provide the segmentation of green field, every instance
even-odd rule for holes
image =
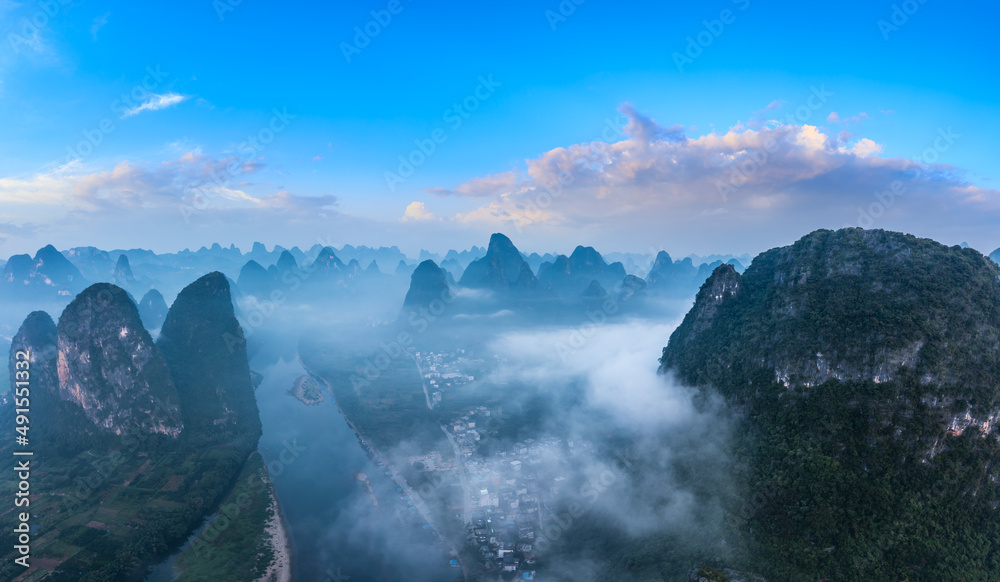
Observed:
[[[0,580],[37,580],[43,577],[49,582],[94,582],[126,579],[180,546],[205,516],[214,509],[232,487],[246,460],[246,451],[222,446],[183,449],[176,452],[158,451],[155,441],[124,440],[116,447],[102,451],[86,451],[70,458],[36,456],[32,462],[30,510],[32,525],[30,571],[15,563],[13,527],[4,527],[0,537],[5,552]],[[4,478],[0,485],[0,497],[13,500],[17,482],[12,480],[14,460],[9,447],[0,450],[0,469]],[[12,511],[5,516],[5,523],[14,524]]]

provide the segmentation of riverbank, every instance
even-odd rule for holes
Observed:
[[[332,396],[335,405],[339,413],[356,436],[363,449],[374,464],[378,465],[412,503],[413,507],[430,527],[437,537],[447,543],[453,557],[457,559],[464,578],[468,578],[465,564],[461,560],[461,555],[453,541],[441,535],[441,530],[436,524],[435,518],[420,496],[410,486],[394,465],[389,462],[388,458],[379,451],[370,438],[365,435],[344,412],[332,387],[324,377],[309,368],[300,357],[300,362],[309,375],[316,379]]]
[[[270,498],[269,511],[271,515],[265,525],[265,535],[266,542],[273,554],[272,562],[265,573],[254,582],[291,582],[291,554],[290,543],[287,529],[273,485],[267,478],[267,486]]]
[[[255,451],[247,460],[234,486],[207,527],[175,561],[174,566],[180,573],[175,582],[210,580],[214,582],[245,582],[249,580],[272,582],[291,582],[291,556],[286,532],[276,494],[261,455]]]

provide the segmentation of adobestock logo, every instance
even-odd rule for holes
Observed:
[[[673,52],[672,58],[679,72],[683,73],[685,66],[693,64],[694,60],[700,57],[709,46],[724,33],[726,26],[735,23],[738,14],[729,8],[721,9],[717,19],[702,21],[702,30],[693,36],[686,36],[687,44],[683,53],[678,51]],[[732,0],[733,3],[739,5],[739,11],[745,11],[750,5],[750,0]]]
[[[449,137],[448,130],[440,126],[431,131],[427,138],[414,140],[415,147],[408,155],[398,155],[399,163],[395,172],[389,171],[384,172],[384,178],[389,189],[394,192],[397,186],[409,178],[438,150],[438,146],[446,142]],[[478,110],[483,102],[491,98],[501,84],[493,80],[492,74],[480,76],[478,84],[473,92],[444,111],[441,118],[450,130],[458,130],[473,113]]]
[[[73,6],[72,0],[43,0],[38,2],[38,10],[29,18],[22,18],[19,22],[20,27],[18,32],[9,32],[8,41],[14,52],[19,54],[25,46],[37,48],[39,34],[41,30],[49,25],[52,20]]]
[[[355,34],[351,43],[341,42],[339,47],[347,63],[351,63],[354,57],[361,54],[383,30],[391,24],[395,15],[401,14],[404,8],[401,0],[390,0],[384,9],[370,11],[371,19],[362,26],[353,27]]]
[[[893,4],[889,20],[881,19],[877,21],[878,28],[884,41],[889,41],[889,33],[899,31],[919,9],[928,0],[906,0],[900,4]]]
[[[875,201],[867,207],[859,207],[856,224],[845,223],[845,227],[859,226],[863,228],[870,228],[900,199],[907,193],[907,185],[899,179],[893,181],[883,190],[874,192]],[[931,141],[931,146],[924,149],[919,156],[915,156],[911,159],[922,167],[937,163],[941,155],[949,150],[961,135],[954,132],[951,126],[944,128],[938,128],[936,137]]]

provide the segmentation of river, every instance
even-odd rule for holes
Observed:
[[[461,579],[459,572],[448,565],[443,546],[402,498],[396,484],[368,458],[355,434],[338,410],[330,393],[325,391],[325,402],[308,407],[288,393],[295,380],[306,372],[297,359],[267,365],[251,360],[251,367],[265,376],[256,393],[263,429],[259,449],[266,463],[284,515],[291,543],[293,580],[305,582],[447,582]],[[172,582],[180,573],[173,568],[176,553],[153,568],[145,582]],[[359,472],[367,474],[379,506],[374,508],[371,496],[355,476]]]
[[[297,359],[265,366],[252,360],[251,367],[265,376],[256,394],[264,429],[259,448],[266,462],[288,525],[292,546],[293,578],[302,581],[400,582],[427,581],[441,582],[461,579],[455,569],[450,567],[434,533],[415,521],[395,483],[367,457],[353,431],[338,410],[330,393],[325,391],[326,401],[308,407],[288,393],[295,380],[306,372]],[[369,495],[355,477],[357,471],[367,474],[380,505],[375,509]],[[411,525],[403,525],[397,513],[402,514]]]

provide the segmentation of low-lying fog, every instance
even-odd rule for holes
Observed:
[[[481,405],[492,412],[481,430],[488,442],[473,459],[482,466],[511,464],[501,453],[519,441],[535,441],[541,463],[532,471],[553,484],[538,507],[539,523],[534,539],[535,567],[549,579],[585,581],[598,579],[603,569],[626,559],[635,544],[667,544],[685,569],[692,557],[727,553],[721,508],[729,495],[726,475],[731,463],[724,444],[728,424],[716,405],[657,372],[660,353],[694,298],[649,298],[642,309],[625,310],[562,306],[556,314],[539,302],[525,311],[488,291],[452,287],[454,298],[439,315],[419,318],[400,316],[409,276],[374,274],[350,292],[310,284],[311,272],[299,270],[278,280],[276,291],[263,296],[233,291],[236,313],[247,337],[251,368],[265,377],[257,393],[264,431],[259,447],[269,466],[291,534],[296,580],[459,580],[460,570],[448,567],[448,544],[414,521],[395,482],[369,457],[327,390],[325,402],[309,407],[288,394],[295,379],[305,374],[300,347],[314,342],[329,346],[342,359],[345,375],[354,372],[404,333],[408,342],[394,363],[418,378],[416,353],[475,353],[475,380],[458,397],[445,390],[439,407],[414,411],[434,419],[435,442],[405,437],[380,453],[392,466],[409,467],[413,458],[434,451],[456,458],[443,428],[450,398]],[[455,486],[420,487],[421,495],[440,498],[438,520],[455,521],[461,538],[463,495]],[[29,310],[27,303],[0,306],[3,336],[11,337]],[[160,275],[168,305],[190,277],[185,271]],[[57,318],[65,304],[36,305]],[[356,477],[359,472],[370,477],[371,494]]]

